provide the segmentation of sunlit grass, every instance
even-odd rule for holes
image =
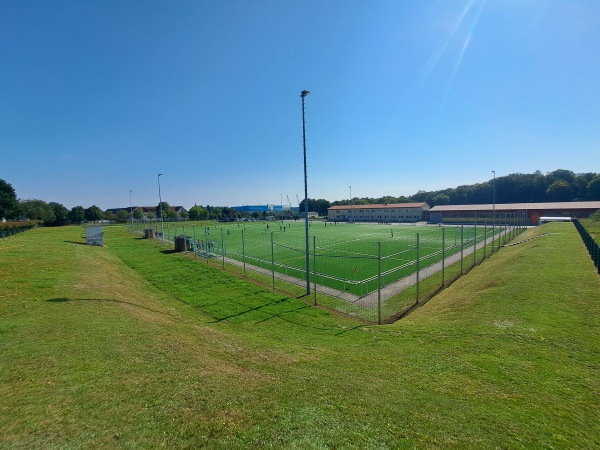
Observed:
[[[0,244],[0,448],[389,448],[408,447],[499,448],[595,448],[600,446],[599,417],[600,280],[572,224],[551,224],[542,228],[550,235],[502,250],[400,322],[393,325],[368,327],[311,306],[300,298],[239,277],[128,234],[122,226],[105,229],[105,248],[80,245],[80,228],[29,231]]]

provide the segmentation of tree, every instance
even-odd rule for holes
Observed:
[[[162,218],[163,220],[168,218],[169,216],[170,206],[167,202],[163,201],[158,204],[156,210],[156,217],[161,220],[161,210],[162,212]]]
[[[583,201],[588,200],[589,196],[588,187],[590,183],[594,178],[597,175],[593,173],[581,173],[576,175],[573,183],[571,183],[575,193],[575,201]]]
[[[211,207],[209,218],[212,219],[218,220],[221,216],[222,212],[222,208],[220,207]]]
[[[200,206],[196,205],[194,205],[189,211],[189,218],[192,220],[205,220],[208,216],[208,211]]]
[[[571,171],[562,169],[558,169],[548,174],[548,176],[553,182],[558,180],[562,180],[567,182],[569,184],[573,182],[575,178],[575,174]]]
[[[103,213],[101,209],[97,206],[96,205],[92,205],[92,206],[86,209],[84,214],[86,220],[95,222],[102,219],[103,217]]]
[[[315,201],[315,206],[314,204],[315,210],[319,216],[327,216],[328,214],[328,209],[331,205],[332,204],[328,201],[324,199],[319,199]],[[310,207],[310,202],[309,205]]]
[[[590,181],[587,187],[588,198],[591,200],[600,200],[600,175],[597,175]]]
[[[118,222],[126,222],[130,220],[130,215],[126,210],[122,209],[117,212],[115,217]]]
[[[56,217],[52,208],[49,204],[42,200],[36,199],[30,199],[21,201],[21,209],[23,216],[31,220],[42,220],[44,224],[48,225],[52,224]]]
[[[224,207],[221,212],[221,216],[223,220],[232,221],[237,217],[237,212],[235,209],[228,207]]]
[[[133,210],[133,217],[135,220],[139,220],[143,219],[143,212],[141,209],[137,208]]]
[[[436,205],[445,205],[449,204],[450,199],[448,195],[439,193],[441,194],[439,194],[435,195],[432,199],[433,206]]]
[[[69,211],[68,216],[69,221],[72,223],[78,224],[82,222],[85,218],[85,209],[81,206],[75,206]]]
[[[69,212],[65,206],[59,203],[51,202],[48,204],[53,211],[55,216],[54,221],[49,225],[56,226],[62,226],[67,224],[69,220],[68,216]]]
[[[0,218],[13,219],[18,219],[20,212],[20,205],[17,198],[14,188],[8,183],[0,178]]]
[[[562,179],[558,179],[551,184],[548,188],[546,192],[547,196],[550,201],[562,202],[571,201],[573,197],[573,190],[568,182]]]

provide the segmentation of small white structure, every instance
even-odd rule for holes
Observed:
[[[98,226],[91,227],[86,227],[86,240],[88,245],[103,246],[103,232],[102,227]]]
[[[539,223],[542,224],[550,222],[568,222],[572,221],[572,218],[570,217],[556,216],[558,217],[545,216],[543,216],[539,218]]]

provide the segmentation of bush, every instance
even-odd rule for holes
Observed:
[[[22,228],[27,229],[34,228],[43,222],[40,220],[29,220],[31,221],[20,222],[22,221],[12,222],[0,222],[0,231],[5,230],[17,229]]]

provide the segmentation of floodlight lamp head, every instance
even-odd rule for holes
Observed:
[[[310,91],[304,90],[301,93],[301,97],[303,98],[310,94]]]

